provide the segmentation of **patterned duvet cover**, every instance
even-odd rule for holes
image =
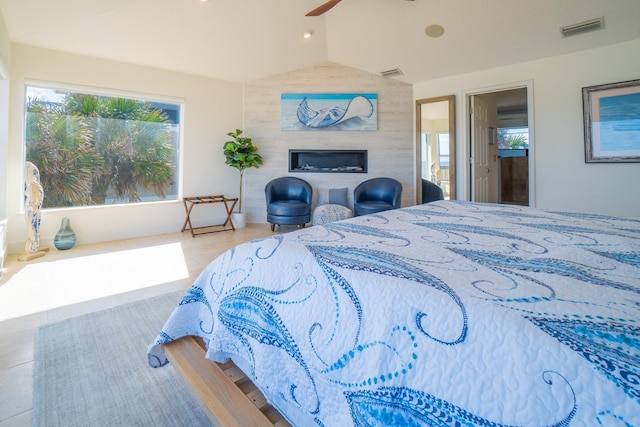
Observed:
[[[299,230],[238,245],[213,261],[187,292],[148,351],[150,365],[157,368],[167,363],[160,345],[188,334],[202,337],[207,345],[207,357],[218,362],[232,358],[263,392],[269,401],[294,425],[355,426],[383,425],[540,426],[640,425],[640,220],[537,210],[533,208],[454,201],[440,201]]]

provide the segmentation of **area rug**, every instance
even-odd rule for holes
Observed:
[[[155,338],[183,293],[176,292],[41,326],[36,335],[34,354],[34,369],[33,426],[211,426],[210,422],[170,365],[154,370],[147,365],[147,347]]]

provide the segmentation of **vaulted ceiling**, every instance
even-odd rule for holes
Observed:
[[[640,0],[344,0],[321,17],[305,17],[306,13],[326,0],[144,0],[0,0],[0,8],[12,42],[238,82],[246,82],[328,61],[374,73],[399,68],[403,74],[394,78],[411,83],[614,44],[640,38]],[[602,16],[605,22],[605,29],[562,39],[559,28]],[[425,36],[425,28],[432,24],[441,25],[445,31],[439,39]],[[302,33],[307,30],[313,31],[313,37],[303,40]]]

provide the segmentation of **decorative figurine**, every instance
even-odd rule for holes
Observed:
[[[40,248],[39,243],[39,232],[41,221],[41,210],[44,197],[44,192],[40,182],[40,174],[38,169],[32,162],[26,162],[25,167],[25,189],[24,196],[25,218],[27,226],[28,238],[25,247],[25,253],[17,258],[21,261],[27,261],[44,255],[48,248]]]

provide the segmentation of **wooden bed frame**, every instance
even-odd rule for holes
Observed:
[[[290,423],[272,406],[268,403],[263,395],[245,374],[231,361],[221,364],[205,358],[206,348],[204,343],[199,337],[187,336],[163,345],[165,354],[170,362],[214,426],[219,427],[271,426],[282,427],[291,427]]]

